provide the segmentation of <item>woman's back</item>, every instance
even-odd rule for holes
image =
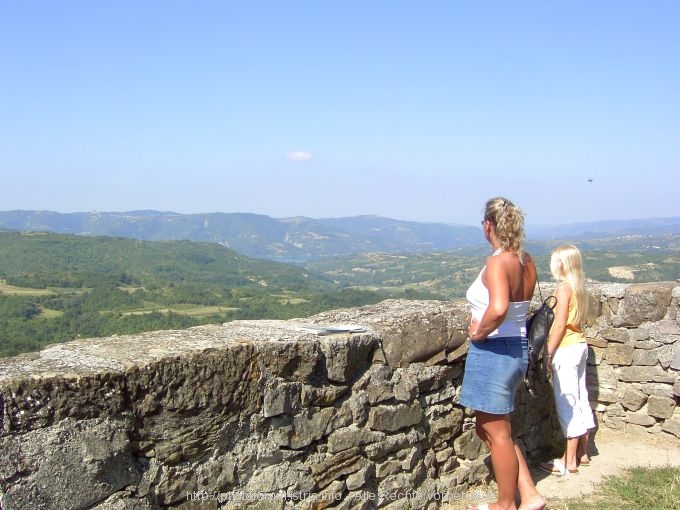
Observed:
[[[507,278],[508,294],[508,302],[516,302],[529,301],[532,299],[536,282],[536,267],[531,257],[526,253],[523,254],[523,263],[521,263],[517,254],[503,251],[501,260],[503,268]]]

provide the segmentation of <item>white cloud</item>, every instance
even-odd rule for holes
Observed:
[[[286,153],[286,158],[291,161],[296,162],[305,162],[313,159],[313,155],[311,153],[303,151],[295,151]]]

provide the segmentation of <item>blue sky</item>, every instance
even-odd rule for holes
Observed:
[[[304,216],[316,218],[371,214],[406,220],[477,224],[487,197],[507,195],[524,210],[529,224],[557,224],[599,220],[680,216],[678,176],[680,160],[680,2],[562,1],[257,1],[32,1],[0,2],[0,210],[35,209],[65,212],[151,209],[181,212],[251,212],[275,217]]]

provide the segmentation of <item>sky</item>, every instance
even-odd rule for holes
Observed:
[[[606,220],[680,216],[678,173],[680,166],[680,11],[679,1],[463,1],[345,0],[341,1],[135,0],[100,1],[0,0],[0,210],[29,209],[61,212],[155,210],[183,213],[248,212],[280,218],[299,216],[318,218],[375,215],[404,220],[478,225],[486,199],[499,195],[511,199],[525,212],[527,224],[547,225]]]

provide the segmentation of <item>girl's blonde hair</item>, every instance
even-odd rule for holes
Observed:
[[[555,279],[559,282],[566,282],[570,284],[573,290],[576,306],[576,314],[575,319],[577,324],[581,326],[585,323],[587,311],[587,297],[585,287],[585,279],[582,262],[582,257],[579,249],[575,246],[570,244],[557,247],[552,251],[550,263],[550,270]]]
[[[489,221],[494,225],[496,236],[501,245],[504,250],[516,253],[522,262],[524,247],[524,217],[523,212],[508,199],[501,197],[496,197],[487,201],[485,209],[484,219]]]

